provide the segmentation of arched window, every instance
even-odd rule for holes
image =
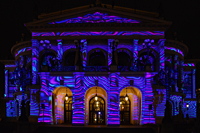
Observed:
[[[97,100],[95,97],[94,97],[90,99],[89,106],[89,123],[92,124],[97,124],[102,125],[100,124],[105,124],[105,102],[103,98],[98,96]]]
[[[145,71],[147,66],[149,66],[151,69],[151,71],[156,71],[157,70],[156,66],[157,68],[156,63],[157,63],[155,55],[151,52],[150,51],[146,51],[142,53],[141,53],[138,60],[139,60],[139,64],[138,64],[140,68],[140,70]]]
[[[96,52],[90,54],[89,59],[89,66],[106,66],[107,65],[106,58],[103,52],[99,50],[94,51]]]
[[[56,58],[56,54],[49,50],[47,51],[45,51],[41,56],[40,61],[40,65],[42,69],[44,69],[42,68],[47,66],[49,68],[50,66],[50,68],[56,65],[55,62],[56,64],[55,60]]]
[[[118,64],[118,66],[131,66],[131,57],[129,56],[130,55],[125,52],[117,52]]]
[[[122,125],[126,124],[130,124],[130,106],[131,106],[129,98],[128,100],[125,100],[125,97],[123,96],[121,97],[120,98],[120,124]]]
[[[74,66],[75,64],[76,51],[74,50],[72,51],[68,51],[64,56],[63,61],[63,65],[66,66]]]

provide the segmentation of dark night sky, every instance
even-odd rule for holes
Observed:
[[[189,52],[186,58],[200,58],[200,54],[198,54],[200,46],[199,47],[200,37],[200,18],[199,20],[200,12],[199,3],[197,0],[193,0],[193,2],[184,0],[115,0],[115,5],[138,9],[143,10],[157,12],[162,12],[165,19],[173,23],[171,27],[168,32],[169,33],[177,32],[177,38],[185,43],[189,48]],[[46,13],[54,11],[57,11],[61,9],[66,9],[70,8],[84,5],[88,5],[94,2],[96,0],[4,0],[0,5],[0,15],[1,19],[0,24],[2,26],[1,31],[0,43],[1,43],[0,55],[0,59],[9,59],[13,56],[10,56],[10,48],[14,45],[16,41],[20,40],[21,33],[28,33],[26,29],[24,28],[23,23],[29,22],[33,20],[39,14],[46,12]],[[113,0],[101,0],[106,4],[111,4]]]

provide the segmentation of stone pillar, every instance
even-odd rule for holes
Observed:
[[[163,70],[162,69],[164,70],[165,65],[164,67],[165,63],[165,51],[164,53],[165,49],[164,47],[165,43],[165,39],[160,39],[158,42],[159,48],[159,52],[160,56],[159,54],[160,60],[160,66],[159,70]]]
[[[108,110],[107,121],[108,119],[107,124],[109,125],[113,125],[117,126],[120,125],[120,116],[119,101],[120,97],[119,99],[118,83],[118,77],[119,73],[111,73],[110,76],[110,90],[108,94]]]
[[[32,84],[37,84],[38,76],[37,78],[37,73],[39,70],[39,41],[36,39],[32,39]]]
[[[81,42],[83,45],[81,53],[82,51],[82,61],[83,67],[86,67],[87,65],[87,40],[86,39],[82,39]]]
[[[75,72],[74,75],[75,82],[75,86],[73,90],[72,90],[74,95],[73,96],[73,110],[72,121],[72,125],[84,125],[85,123],[85,118],[84,120],[85,116],[84,115],[85,107],[84,103],[85,99],[84,100],[85,90],[83,85],[83,81],[84,73],[82,72]]]

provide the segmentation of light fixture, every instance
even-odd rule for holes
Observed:
[[[125,100],[128,101],[127,89],[126,87],[126,91]]]
[[[96,89],[96,93],[95,100],[97,101],[98,100],[97,91],[97,86]]]
[[[69,97],[68,98],[67,89],[66,91],[65,100],[67,101]]]
[[[189,104],[187,102],[186,107],[189,108]]]

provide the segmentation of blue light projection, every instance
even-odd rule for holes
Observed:
[[[164,36],[164,32],[162,31],[93,31],[89,32],[81,31],[74,31],[70,32],[64,32],[57,34],[59,33],[49,32],[34,32],[33,31],[32,36],[57,36],[55,35],[60,36],[130,36],[134,35],[149,36],[149,35],[156,36]]]
[[[39,48],[38,50],[39,46],[39,43],[37,39],[32,39],[32,84],[36,84],[37,82],[37,75],[39,63]]]
[[[171,47],[165,46],[165,49],[173,51],[178,53],[182,55],[183,56],[184,56],[183,52],[179,49]]]
[[[182,102],[182,96],[175,95],[171,95],[170,98],[173,103],[172,107],[174,108],[172,110],[173,112],[172,111],[173,115],[175,115],[179,114],[179,109],[180,105]]]
[[[16,52],[18,53],[15,54],[15,58],[16,57],[20,54],[24,52],[31,51],[33,49],[30,47],[27,47],[23,48]]]
[[[32,50],[32,84],[40,84],[40,91],[36,88],[31,88],[30,93],[30,115],[34,116],[38,116],[38,122],[57,123],[63,119],[64,119],[63,112],[63,104],[58,107],[55,111],[55,116],[53,116],[53,105],[52,106],[53,98],[53,91],[58,87],[67,87],[72,93],[73,105],[72,124],[77,125],[82,125],[86,124],[86,110],[87,110],[85,101],[87,97],[85,97],[87,90],[92,87],[97,86],[94,81],[98,81],[98,86],[104,90],[107,95],[104,97],[107,104],[106,121],[107,125],[120,125],[120,113],[119,108],[120,92],[127,87],[138,90],[141,94],[141,98],[135,94],[131,94],[133,95],[132,103],[135,105],[141,105],[133,109],[132,120],[136,121],[140,124],[155,123],[156,116],[164,117],[164,112],[166,100],[166,89],[160,88],[155,89],[159,94],[157,106],[153,106],[150,110],[149,105],[155,105],[155,97],[154,89],[152,86],[152,82],[154,77],[157,72],[136,71],[136,75],[131,76],[127,73],[105,71],[104,75],[100,75],[96,72],[67,72],[67,75],[60,73],[60,76],[56,76],[54,72],[39,72],[39,53],[43,50],[37,39],[32,39],[32,47],[23,48],[14,56],[17,56],[23,52]],[[86,32],[33,32],[33,36],[119,36],[140,35],[144,36],[149,35],[164,36],[164,31],[138,31],[133,32],[129,31],[118,31]],[[83,66],[87,67],[88,52],[95,49],[101,49],[107,52],[108,66],[112,63],[112,52],[110,44],[115,39],[108,39],[108,44],[89,45],[86,39],[80,40],[83,45],[81,52],[82,52]],[[165,61],[172,63],[172,59],[166,58],[164,49],[169,50],[179,53],[184,56],[183,52],[181,50],[171,47],[164,46],[165,39],[160,39],[157,46],[152,41],[152,45],[151,49],[155,50],[158,54],[159,66],[159,70],[165,68]],[[134,39],[132,44],[119,43],[117,50],[121,51],[123,49],[131,51],[133,60],[133,64],[138,58],[138,53],[144,49],[143,45],[139,44],[139,39]],[[59,59],[63,59],[63,53],[68,50],[75,49],[77,47],[73,44],[64,44],[64,41],[57,39],[57,46],[53,45],[51,49],[58,53],[57,54]],[[182,96],[171,95],[169,100],[173,101],[174,110],[173,114],[177,116],[179,104],[183,101]],[[10,109],[15,105],[15,101],[11,100],[6,103],[7,109],[7,116],[12,117],[16,116],[15,110]],[[197,104],[193,101],[188,101],[184,103],[189,103],[190,107],[188,111],[190,118],[195,118],[196,116],[195,109]],[[9,87],[8,76],[9,71],[5,70],[6,79],[5,84],[5,96],[8,97],[10,88],[11,91],[15,90],[11,87]],[[66,92],[62,92],[62,94],[55,97],[58,98],[54,101],[56,106],[64,101],[62,99]],[[194,67],[195,63],[186,63],[182,66]],[[175,56],[176,63],[175,67],[177,70],[178,64],[178,56]],[[16,67],[13,65],[6,65],[5,68]],[[38,79],[40,79],[40,83],[36,83]],[[134,81],[134,83],[130,85],[130,81]],[[42,104],[46,108],[40,108]],[[144,42],[150,40],[145,38]],[[175,75],[175,79],[177,79],[177,75]],[[64,23],[67,23],[67,19]],[[20,98],[18,98],[18,99],[20,103]]]
[[[194,68],[195,64],[193,63],[185,63],[187,64],[183,64],[183,66],[189,66],[189,67],[193,66]]]
[[[67,19],[59,21],[50,22],[49,24],[53,24],[68,23],[139,23],[141,22],[137,20],[127,19],[129,18],[124,18],[117,16],[112,16],[107,13],[104,13],[96,12],[92,14],[87,14],[83,16],[81,16],[74,18]]]
[[[197,114],[196,110],[197,106],[197,102],[195,101],[184,101],[183,107],[183,111],[186,118],[186,114],[190,115],[189,116],[189,118],[196,118],[196,114]],[[190,105],[189,106],[189,108],[186,107],[186,104]]]

